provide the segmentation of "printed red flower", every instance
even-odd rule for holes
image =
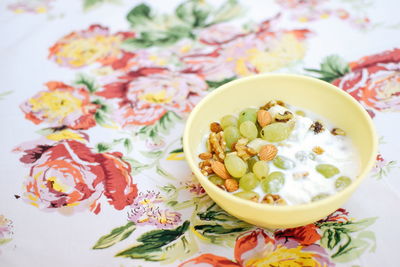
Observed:
[[[366,109],[371,108],[380,111],[400,111],[400,49],[396,49],[385,51],[381,53],[364,57],[359,60],[349,64],[350,72],[339,78],[333,81],[333,84],[341,88],[350,94],[362,104]]]
[[[30,168],[29,176],[25,183],[25,189],[24,198],[31,204],[37,207],[48,209],[59,209],[66,212],[71,209],[76,210],[84,210],[88,208],[96,214],[100,212],[100,205],[97,201],[104,194],[110,203],[115,209],[120,210],[131,204],[137,195],[137,189],[130,174],[130,165],[122,159],[122,153],[94,153],[84,144],[75,140],[62,140],[57,142],[44,142],[44,144],[28,143],[17,148],[16,151],[23,151],[24,155],[21,158],[21,162],[29,164]]]
[[[46,82],[47,91],[41,91],[31,98],[21,104],[20,108],[25,113],[25,117],[36,124],[44,122],[50,125],[50,127],[60,127],[64,126],[73,129],[87,129],[97,125],[94,116],[97,109],[97,105],[90,103],[89,92],[83,87],[79,88],[73,87],[57,81],[52,81],[47,83]]]
[[[310,224],[308,225],[295,228],[291,228],[283,230],[279,230],[275,232],[275,238],[278,239],[282,239],[280,238],[287,239],[285,240],[291,239],[295,240],[301,244],[301,245],[306,246],[316,243],[317,241],[321,239],[321,236],[318,234],[317,229],[318,229],[316,225],[314,224]]]
[[[96,93],[100,96],[111,99],[115,98],[119,100],[119,107],[114,114],[115,119],[121,127],[135,126],[140,125],[152,125],[169,111],[182,115],[187,114],[204,95],[207,85],[201,76],[193,73],[185,73],[172,71],[161,67],[154,67],[150,68],[141,68],[135,71],[131,71],[120,77],[118,81],[105,85],[103,91]]]
[[[288,266],[293,267],[308,266],[312,267],[327,266],[333,266],[325,250],[318,245],[312,244],[307,246],[301,245],[298,241],[291,239],[288,240],[280,239],[275,240],[271,237],[262,229],[257,229],[240,235],[236,241],[234,254],[235,260],[230,260],[226,258],[210,254],[204,254],[183,263],[179,266],[225,266]]]
[[[59,40],[53,46],[49,48],[49,59],[54,60],[57,64],[74,68],[77,68],[89,65],[97,62],[103,65],[112,65],[114,61],[124,59],[132,55],[129,53],[125,53],[120,47],[121,43],[128,38],[134,37],[134,33],[130,32],[121,32],[111,35],[108,28],[100,25],[91,25],[88,29],[70,33]]]

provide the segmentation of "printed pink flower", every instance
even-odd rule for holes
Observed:
[[[345,75],[344,76],[333,81],[334,85],[338,86],[350,94],[362,104],[366,108],[371,108],[380,111],[400,111],[400,49],[396,49],[385,51],[381,53],[364,57],[357,61],[349,63],[350,72]]]
[[[240,33],[234,30],[223,37],[223,30],[228,31],[225,26],[220,29],[216,25],[204,30],[205,33],[212,32],[211,36],[207,38],[204,33],[203,42],[210,45],[200,50],[194,50],[193,53],[183,56],[181,60],[186,64],[188,71],[200,73],[208,80],[216,81],[234,77],[240,77],[262,72],[277,70],[303,58],[305,53],[305,48],[303,42],[309,31],[307,30],[298,30],[290,31],[273,29],[272,24],[278,20],[279,16],[260,24],[258,28],[252,31]]]
[[[13,3],[8,5],[7,8],[12,11],[18,14],[25,13],[32,13],[36,14],[45,13],[51,8],[50,4],[55,0],[18,0]]]
[[[181,267],[192,266],[265,266],[288,266],[293,267],[308,266],[312,267],[323,266],[335,266],[329,261],[329,257],[324,249],[318,245],[313,245],[303,246],[295,240],[291,239],[288,240],[282,239],[275,240],[262,229],[256,229],[256,230],[248,232],[240,236],[236,241],[234,253],[234,261],[218,256],[211,254],[204,254],[180,264]]]
[[[245,33],[238,28],[230,24],[224,23],[220,23],[222,24],[216,24],[204,29],[203,30],[199,32],[199,37],[200,42],[210,45],[221,45],[221,44],[229,42],[241,36],[245,35]]]
[[[142,68],[135,71],[131,71],[120,77],[119,81],[108,84],[104,86],[104,90],[96,94],[108,98],[114,98],[119,99],[119,108],[114,115],[117,122],[123,127],[142,125],[152,125],[169,111],[182,115],[190,112],[197,102],[204,96],[207,85],[203,79],[199,75],[192,73],[175,72],[164,68]]]
[[[53,81],[46,83],[48,90],[40,92],[20,105],[20,109],[25,113],[25,117],[36,124],[39,124],[43,122],[47,123],[51,127],[62,127],[64,126],[73,129],[87,129],[97,125],[94,116],[97,109],[97,105],[90,103],[89,92],[84,88],[78,88],[67,85],[61,82]]]
[[[158,228],[167,229],[171,229],[177,226],[181,221],[181,214],[177,212],[173,212],[166,209],[161,209],[160,204],[166,200],[161,197],[159,192],[157,193],[154,191],[147,191],[146,193],[140,192],[138,196],[135,200],[131,206],[131,211],[129,215],[129,220],[133,222],[138,225],[153,225]]]
[[[83,67],[97,62],[103,65],[112,65],[114,61],[128,58],[133,54],[129,53],[125,53],[120,47],[121,44],[125,39],[133,37],[135,33],[129,32],[121,32],[111,35],[108,28],[100,25],[91,25],[88,29],[70,33],[59,40],[53,46],[49,48],[49,58],[55,61],[58,65],[76,68]]]
[[[15,151],[24,153],[20,160],[24,163],[30,166],[29,176],[25,182],[25,190],[24,197],[26,201],[34,206],[45,209],[59,209],[65,211],[89,209],[96,214],[100,212],[100,205],[97,201],[104,194],[110,203],[115,209],[120,210],[131,204],[137,195],[137,189],[130,174],[131,170],[130,165],[122,159],[122,154],[118,152],[110,153],[94,153],[84,144],[75,140],[68,139],[55,142],[47,141],[43,143],[28,143],[16,148]]]

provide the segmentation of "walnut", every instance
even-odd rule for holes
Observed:
[[[212,169],[211,164],[211,160],[209,159],[210,160],[205,160],[199,163],[199,167],[201,171],[202,174],[206,176],[213,174],[215,172]]]
[[[318,121],[316,121],[311,125],[310,129],[316,134],[317,134],[325,130],[324,127],[322,123]]]
[[[261,203],[263,203],[273,205],[286,205],[286,201],[278,195],[276,194],[268,194],[266,195],[265,195]]]
[[[259,108],[265,110],[269,110],[272,107],[276,105],[280,105],[281,106],[286,107],[285,103],[283,101],[277,100],[274,100],[270,101],[263,106]]]
[[[318,146],[314,147],[312,150],[315,154],[320,155],[324,153],[325,151],[322,147]]]
[[[229,178],[231,179],[226,179],[224,183],[224,185],[227,191],[229,192],[233,192],[239,189],[239,184],[237,180],[233,178]]]
[[[282,114],[278,113],[275,117],[275,121],[280,122],[286,122],[292,119],[293,117],[293,113],[289,112],[291,111],[286,111]]]
[[[210,145],[211,153],[216,155],[217,159],[222,162],[225,158],[226,143],[224,139],[223,132],[224,131],[221,131],[217,133],[213,132],[210,133],[209,140]]]
[[[240,138],[235,144],[234,142],[233,148],[232,150],[237,152],[237,155],[245,161],[246,161],[251,157],[257,154],[257,151],[252,148],[248,147],[247,148],[248,141],[249,143],[248,139],[244,138]]]
[[[210,124],[210,130],[213,132],[217,133],[221,131],[222,131],[222,129],[221,125],[217,122],[214,122]]]

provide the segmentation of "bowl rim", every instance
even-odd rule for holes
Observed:
[[[199,113],[206,102],[215,96],[223,93],[228,90],[233,85],[247,82],[251,80],[274,78],[288,79],[296,79],[307,80],[310,82],[318,83],[322,87],[335,92],[347,99],[360,110],[363,118],[367,123],[368,128],[371,132],[372,138],[371,142],[372,148],[372,152],[368,161],[364,169],[361,170],[357,178],[346,188],[324,199],[315,202],[293,205],[280,206],[268,205],[254,202],[237,197],[230,193],[223,190],[219,189],[218,194],[222,194],[225,199],[229,201],[251,206],[267,211],[276,211],[307,210],[316,208],[332,202],[335,202],[343,196],[352,192],[358,187],[368,174],[372,168],[376,159],[378,143],[376,130],[374,125],[370,116],[361,104],[352,97],[351,95],[334,85],[316,78],[297,74],[275,73],[268,73],[264,74],[258,74],[230,81],[215,89],[204,97],[195,107],[191,112],[186,122],[183,137],[183,147],[185,158],[188,163],[190,168],[201,184],[205,183],[209,186],[216,186],[206,178],[207,177],[202,174],[189,153],[190,138],[189,137],[190,127],[193,123],[195,117]]]

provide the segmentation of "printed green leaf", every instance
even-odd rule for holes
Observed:
[[[165,229],[163,230],[154,230],[143,234],[136,240],[142,244],[136,245],[122,251],[115,255],[117,257],[125,257],[133,259],[142,259],[148,261],[158,261],[163,260],[162,253],[161,253],[165,247],[176,241],[188,230],[190,223],[189,221],[185,221],[182,225],[174,229],[170,230]]]
[[[147,126],[140,128],[137,134],[142,137],[145,138],[150,138],[154,140],[159,140],[161,134],[168,134],[170,129],[174,126],[176,122],[181,120],[181,117],[176,114],[175,112],[169,111],[163,115],[155,124]]]
[[[159,158],[163,152],[164,151],[140,151],[140,153],[144,156],[148,158],[153,158],[151,159],[158,158]]]
[[[244,10],[242,6],[239,4],[237,0],[228,0],[220,6],[213,14],[213,20],[208,24],[210,25],[219,23],[234,19],[234,18],[238,17],[243,14]]]
[[[96,146],[96,150],[100,153],[106,152],[110,150],[113,147],[110,144],[106,143],[97,143]]]
[[[3,100],[5,96],[6,96],[12,93],[14,91],[8,90],[10,91],[7,91],[0,93],[0,100]]]
[[[132,27],[134,27],[148,23],[152,18],[151,12],[151,8],[147,5],[143,3],[136,6],[128,13],[126,17],[127,19],[130,23]]]
[[[372,218],[368,218],[354,222],[349,223],[342,226],[342,228],[347,230],[351,232],[357,232],[365,229],[371,225],[374,224],[378,217],[370,217]]]
[[[123,144],[127,152],[130,153],[132,150],[132,143],[130,139],[129,138],[125,138],[123,142]]]
[[[129,222],[125,225],[120,227],[115,228],[108,234],[101,237],[96,243],[93,247],[92,249],[102,249],[110,247],[119,242],[129,237],[133,232],[136,228],[135,224],[133,222]]]
[[[45,136],[52,134],[65,129],[65,127],[54,128],[50,127],[48,128],[44,128],[36,131],[36,133],[40,135]]]
[[[229,77],[231,78],[227,78],[219,81],[206,81],[206,83],[207,83],[209,87],[208,90],[210,91],[215,89],[221,86],[226,83],[227,83],[236,79],[238,77]]]
[[[194,0],[188,0],[190,1],[186,1],[178,6],[175,11],[176,16],[181,20],[186,23],[190,25],[194,28],[206,26],[206,21],[211,11],[211,8],[209,4],[204,1]]]
[[[152,165],[150,164],[145,164],[140,162],[135,159],[127,157],[125,157],[122,159],[126,161],[130,164],[131,168],[131,172],[133,176],[134,175],[137,174],[146,169],[148,169],[152,167]]]
[[[375,244],[376,242],[375,234],[371,231],[366,231],[359,233],[359,235],[355,238],[352,241],[348,246],[342,248],[342,246],[336,253],[331,256],[335,261],[336,262],[342,263],[351,261],[358,258],[370,247],[371,247],[370,251],[374,251],[376,246]]]
[[[89,92],[92,93],[96,92],[98,88],[99,87],[95,84],[95,80],[91,77],[88,76],[84,74],[78,74],[78,75],[75,81],[74,82],[75,85],[78,85],[86,87]]]
[[[180,153],[184,152],[183,149],[184,148],[180,148],[173,150],[170,152],[168,153],[171,154],[176,153]]]
[[[340,57],[337,55],[332,55],[323,59],[322,63],[320,65],[320,69],[310,69],[306,68],[305,70],[307,71],[316,73],[320,75],[318,78],[325,81],[330,82],[334,80],[343,76],[350,71],[349,65]]]
[[[226,228],[221,225],[212,225],[206,224],[208,225],[197,225],[194,227],[196,231],[200,232],[201,234],[205,236],[210,235],[224,235],[228,234],[237,233],[243,232],[248,230],[251,229],[247,227],[227,228]]]

